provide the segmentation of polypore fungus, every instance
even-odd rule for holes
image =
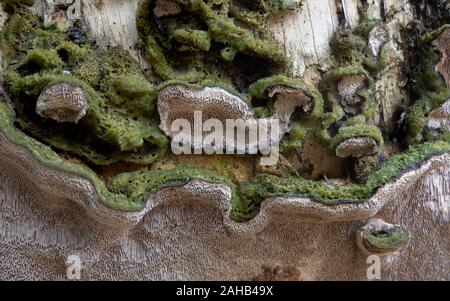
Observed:
[[[355,178],[361,182],[365,180],[366,179],[368,174],[379,168],[380,164],[380,160],[378,155],[367,155],[369,156],[364,156],[356,159],[354,163],[354,174]]]
[[[440,60],[436,66],[436,71],[441,74],[445,81],[448,87],[450,88],[450,27],[445,27],[442,32],[431,44],[440,52],[441,56]]]
[[[348,75],[341,79],[337,85],[337,89],[340,96],[345,104],[352,106],[360,103],[364,100],[356,93],[361,89],[366,86],[366,77],[361,74],[356,74],[354,75]]]
[[[337,156],[341,158],[356,157],[356,158],[376,153],[378,150],[378,145],[374,138],[368,137],[354,137],[356,138],[351,138],[342,142],[336,147],[335,151]]]
[[[255,129],[260,125],[265,123],[271,128],[273,120],[279,121],[279,125],[280,135],[277,135],[276,141],[271,141],[272,144],[279,142],[283,135],[290,130],[290,125],[291,117],[297,107],[303,107],[303,111],[310,112],[314,106],[313,98],[300,89],[284,86],[273,86],[266,89],[266,95],[270,98],[276,99],[274,104],[275,110],[273,116],[259,119],[255,119],[252,111],[248,104],[238,96],[221,87],[199,87],[189,86],[182,84],[173,84],[165,87],[158,93],[158,111],[160,115],[160,128],[168,136],[173,138],[175,135],[183,141],[192,141],[195,148],[201,147],[196,142],[194,138],[193,127],[186,135],[175,133],[172,128],[174,121],[183,119],[188,121],[192,127],[194,124],[195,118],[195,114],[202,119],[196,121],[204,122],[209,119],[219,120],[225,130],[226,120],[232,120],[238,122],[242,121],[246,127]],[[260,134],[257,144],[250,141],[246,142],[245,149],[249,150],[262,149],[268,142]],[[232,141],[228,141],[228,135],[224,139],[224,148]],[[203,132],[204,137],[210,133]],[[243,147],[232,143],[236,147]],[[270,131],[267,136],[271,136]]]
[[[356,238],[357,246],[366,254],[374,254],[384,256],[400,251],[409,241],[409,233],[403,229],[398,225],[389,224],[380,219],[371,219],[368,223],[357,231]]]
[[[50,118],[60,123],[67,122],[72,123],[76,123],[86,115],[89,109],[89,105],[85,94],[82,88],[73,84],[66,82],[61,82],[59,83],[53,84],[45,88],[40,94],[36,104],[36,111],[41,117]]]
[[[182,118],[193,121],[195,111],[201,111],[203,119],[214,118],[224,122],[227,119],[246,119],[252,116],[250,108],[241,98],[230,92],[220,87],[205,87],[201,88],[191,87],[182,84],[168,85],[160,91],[158,95],[158,103],[157,105],[161,120],[160,128],[169,136],[172,136],[171,125],[174,120]]]
[[[154,15],[158,18],[163,17],[170,16],[178,14],[182,11],[182,9],[179,3],[178,3],[174,0],[157,0],[155,4],[155,8],[153,10]]]

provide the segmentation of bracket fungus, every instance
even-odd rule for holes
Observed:
[[[291,118],[296,108],[302,108],[304,113],[309,114],[313,109],[315,104],[313,98],[305,93],[303,90],[296,88],[284,86],[272,86],[267,88],[267,95],[270,99],[274,99],[274,106],[275,110],[276,118],[278,118],[283,122],[289,124]]]
[[[76,123],[88,113],[89,105],[86,96],[82,88],[69,83],[61,82],[63,83],[55,83],[43,89],[38,98],[36,105],[36,112],[41,116],[45,118],[51,118],[60,123],[65,122]]]
[[[409,233],[400,227],[402,226],[387,223],[380,219],[370,219],[366,225],[359,229],[356,235],[356,242],[358,247],[366,254],[374,254],[384,256],[400,251],[404,247],[406,246],[409,241]]]
[[[153,12],[157,18],[175,15],[181,13],[182,9],[179,3],[175,0],[156,0],[155,5],[155,9],[154,7]]]
[[[378,153],[382,148],[384,141],[381,131],[378,127],[361,123],[361,120],[355,118],[339,129],[338,133],[333,138],[331,143],[337,156],[341,158],[353,157],[356,158]]]

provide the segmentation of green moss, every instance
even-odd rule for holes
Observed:
[[[354,184],[330,187],[324,181],[311,181],[295,177],[280,177],[268,175],[259,175],[251,182],[243,183],[237,188],[228,180],[213,173],[191,168],[180,168],[175,171],[157,171],[124,173],[113,179],[109,186],[113,192],[109,191],[91,170],[79,164],[74,164],[59,158],[51,149],[14,128],[12,112],[2,100],[0,106],[0,129],[14,143],[27,147],[37,159],[46,165],[61,170],[80,175],[90,180],[95,186],[100,198],[109,206],[123,210],[135,210],[143,208],[146,195],[162,187],[175,183],[181,183],[193,178],[198,178],[212,182],[223,182],[230,186],[233,192],[232,206],[233,204],[232,218],[239,220],[246,220],[254,215],[261,201],[268,197],[281,196],[310,196],[314,200],[325,204],[332,205],[344,202],[360,202],[369,197],[376,189],[399,175],[407,168],[414,167],[434,155],[443,152],[450,152],[450,145],[443,136],[436,140],[412,147],[404,153],[394,156],[384,163],[379,170],[370,175],[365,183],[360,185]]]
[[[12,143],[23,146],[30,151],[34,158],[46,166],[80,176],[89,180],[94,185],[99,197],[106,205],[116,209],[127,210],[138,210],[142,208],[142,201],[132,199],[123,195],[113,194],[109,192],[105,185],[92,170],[83,165],[72,163],[66,160],[61,159],[51,148],[24,134],[13,126],[13,122],[14,122],[12,109],[7,106],[3,99],[0,99],[0,129]]]
[[[151,35],[146,38],[146,54],[149,61],[152,67],[154,72],[164,80],[168,80],[174,78],[174,71],[166,59],[163,51],[156,41]]]
[[[188,29],[182,28],[184,29],[178,29],[173,32],[171,36],[174,39],[178,42],[188,45],[200,50],[204,51],[208,51],[211,46],[211,39],[208,32],[200,30],[196,30]]]
[[[270,14],[277,14],[279,13],[293,10],[299,6],[299,4],[293,1],[277,0],[237,0],[234,2],[241,5],[239,6],[231,6],[238,8],[244,8],[251,9],[256,12]]]
[[[237,197],[236,192],[236,185],[226,178],[221,176],[214,172],[203,170],[190,166],[178,166],[172,170],[161,170],[141,171],[121,174],[113,178],[108,185],[112,192],[124,194],[133,199],[139,198],[164,187],[182,184],[186,183],[190,180],[197,179],[212,183],[218,183],[227,185],[233,191],[233,197]]]
[[[43,70],[62,68],[63,63],[58,54],[56,50],[52,49],[32,49],[28,52],[24,61],[19,65],[19,69],[24,67],[26,68],[30,65],[36,65],[36,68]]]
[[[232,62],[234,59],[237,53],[237,50],[231,47],[226,47],[221,50],[221,56],[225,61]]]
[[[366,240],[370,245],[372,249],[381,250],[379,251],[387,250],[385,251],[391,250],[395,250],[402,247],[407,244],[409,240],[409,234],[403,231],[389,231],[391,232],[373,233],[366,236]]]
[[[76,44],[70,41],[62,41],[56,48],[57,53],[59,54],[61,58],[63,58],[65,62],[71,65],[75,65],[80,62],[84,60],[84,56],[90,54],[85,51],[89,48],[83,48]]]
[[[192,87],[219,86],[247,102],[263,100],[269,105],[255,107],[255,115],[260,117],[272,114],[267,89],[277,84],[302,90],[314,100],[313,111],[292,123],[292,130],[282,142],[282,150],[298,149],[307,135],[314,133],[333,147],[351,137],[373,137],[381,147],[383,140],[380,130],[365,122],[374,114],[373,81],[371,74],[379,68],[379,63],[367,56],[367,35],[377,22],[365,22],[354,32],[341,33],[335,38],[336,56],[341,66],[327,73],[319,91],[301,81],[278,73],[287,66],[287,59],[277,45],[266,37],[262,23],[255,17],[253,25],[240,19],[236,21],[230,18],[230,1],[184,0],[183,10],[191,16],[184,24],[175,16],[156,21],[152,11],[152,0],[141,1],[137,19],[138,30],[146,43],[147,55],[155,73],[165,80],[158,88],[147,81],[138,64],[124,51],[113,48],[105,52],[88,45],[77,45],[70,40],[67,34],[55,28],[44,29],[41,23],[33,13],[18,6],[1,35],[1,48],[4,55],[4,77],[12,97],[15,119],[4,101],[0,101],[0,128],[12,142],[26,146],[43,164],[83,176],[94,184],[101,199],[109,206],[124,210],[135,210],[143,208],[146,196],[157,189],[196,178],[215,183],[225,183],[232,191],[232,217],[238,221],[247,220],[255,215],[260,204],[265,198],[277,196],[307,196],[326,205],[361,202],[370,197],[375,190],[402,173],[405,169],[414,167],[436,154],[450,151],[449,135],[433,136],[431,141],[410,147],[406,152],[393,156],[367,177],[365,183],[332,186],[323,181],[310,181],[302,178],[259,175],[248,182],[237,184],[213,172],[189,166],[182,166],[169,171],[148,170],[121,174],[111,179],[107,186],[86,166],[61,160],[50,147],[74,154],[96,165],[108,165],[120,161],[147,165],[164,156],[168,141],[158,127],[159,120],[155,110],[158,91],[169,85],[180,84]],[[68,82],[79,86],[85,91],[90,107],[88,115],[77,124],[59,124],[36,115],[34,109],[37,98],[45,87],[59,82]],[[448,95],[448,90],[442,84],[442,80],[431,68],[438,58],[427,45],[424,49],[428,56],[416,73],[417,83],[414,90],[418,99],[407,117],[411,133],[422,131],[424,117]],[[368,88],[358,93],[364,100],[359,112],[352,113],[343,108],[336,93],[336,85],[343,76],[361,74],[367,78]],[[284,10],[284,1],[257,1],[273,12]],[[251,1],[242,4],[257,17],[268,12],[254,7]],[[246,72],[240,68],[248,59],[256,68]],[[332,140],[328,131],[333,124],[341,127]],[[234,79],[242,76],[253,85],[237,85]],[[49,146],[44,145],[29,136],[45,141]],[[262,64],[253,64],[255,58],[263,60]],[[28,136],[14,127],[13,123],[17,124]]]
[[[26,50],[31,46],[29,41],[26,40],[27,36],[33,32],[38,21],[38,17],[28,9],[17,9],[15,13],[10,18],[3,28],[0,34],[1,37],[0,44],[2,51],[3,64],[6,65],[13,57],[17,60],[23,58],[27,51]],[[14,45],[16,47],[10,47]]]
[[[287,60],[285,55],[278,45],[271,41],[259,39],[252,31],[236,26],[231,19],[221,15],[216,14],[211,7],[201,0],[193,0],[191,5],[188,7],[188,11],[198,14],[207,25],[212,38],[217,42],[225,44],[230,46],[241,52],[263,58],[283,65],[287,64]]]

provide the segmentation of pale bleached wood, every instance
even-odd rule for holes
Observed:
[[[292,13],[288,13],[272,19],[269,26],[276,40],[280,42],[284,47],[286,53],[293,63],[293,71],[295,76],[302,76],[307,67],[314,65],[320,65],[324,68],[330,65],[332,59],[330,53],[329,40],[338,28],[338,17],[336,7],[336,2],[333,0],[320,1],[310,0],[304,0],[301,7]]]
[[[344,13],[347,25],[351,28],[355,28],[359,23],[360,22],[360,18],[358,10],[358,0],[342,0],[342,6]]]

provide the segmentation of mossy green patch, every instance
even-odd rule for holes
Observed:
[[[347,29],[341,29],[333,36],[330,42],[330,46],[337,61],[340,66],[344,66],[350,64],[358,65],[358,64],[362,65],[369,70],[373,72],[376,72],[384,68],[383,61],[376,57],[375,57],[370,53],[368,43],[370,31],[376,26],[380,24],[381,21],[372,19],[365,18],[355,30]]]
[[[366,236],[367,243],[371,246],[369,247],[380,251],[387,250],[385,251],[391,250],[395,250],[402,247],[407,244],[409,240],[409,234],[403,231],[388,231],[390,232],[372,233]]]
[[[178,166],[172,170],[160,170],[140,171],[120,174],[112,179],[108,185],[112,192],[124,194],[133,199],[142,197],[162,188],[169,186],[184,184],[193,179],[202,180],[211,183],[226,184],[231,190],[234,198],[239,197],[236,193],[236,185],[229,180],[228,178],[221,176],[214,172],[200,169],[190,166]]]

